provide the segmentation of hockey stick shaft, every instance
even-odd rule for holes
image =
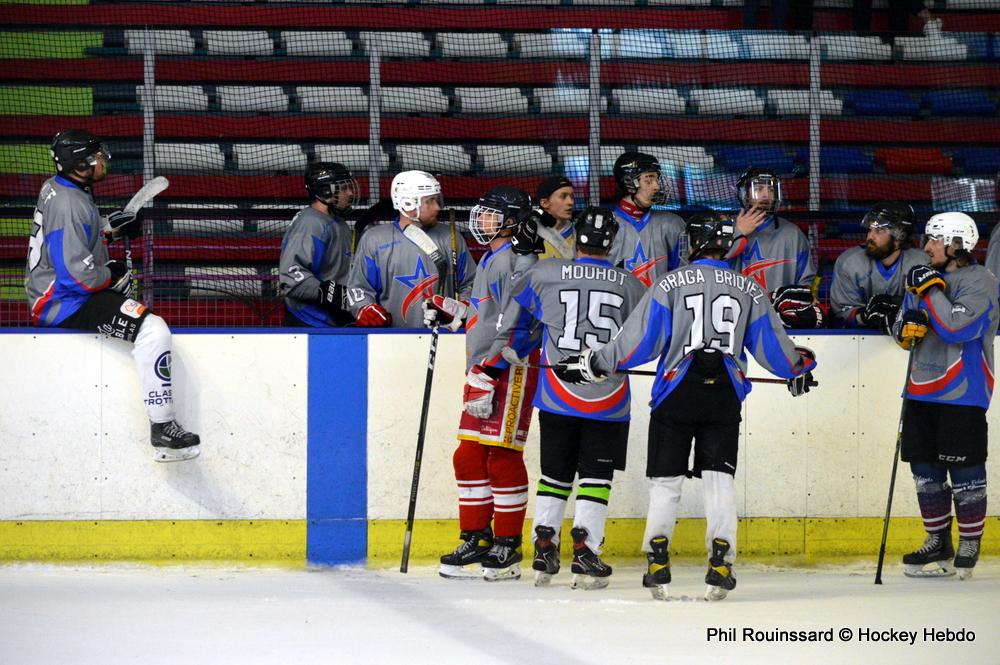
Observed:
[[[788,380],[784,379],[767,377],[748,377],[748,380],[754,383],[787,385]],[[657,376],[660,372],[648,370],[616,370],[615,373],[633,376]],[[525,367],[541,369],[555,369],[560,365],[544,364],[524,364]],[[808,383],[808,387],[815,387],[819,385],[817,381],[813,380]]]
[[[908,350],[908,360],[902,397],[902,401],[898,425],[895,449],[892,467],[886,507],[875,579],[874,584],[882,585],[882,573],[884,562],[894,489],[901,449],[903,430],[903,424],[905,416],[907,400],[906,395],[913,363],[915,344]]]
[[[132,295],[133,299],[137,299],[138,293],[138,281],[133,271],[133,262],[130,238],[126,235],[123,236],[124,244],[124,253],[126,268],[126,270],[130,276]]]
[[[411,484],[405,534],[400,569],[401,573],[407,573],[413,530],[417,496],[428,415],[439,335],[439,328],[436,324],[432,331],[421,413],[417,439],[415,458]]]
[[[453,209],[450,211],[451,253],[451,295],[455,300],[459,300],[458,287],[458,277],[457,273],[458,267],[458,259],[457,232],[455,224],[455,213]]]

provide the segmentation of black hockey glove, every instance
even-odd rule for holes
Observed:
[[[879,330],[886,334],[890,334],[891,326],[897,317],[900,307],[900,298],[885,294],[879,294],[871,297],[859,317],[859,323],[866,327]]]
[[[792,396],[797,397],[809,392],[811,386],[814,382],[812,372],[806,372],[806,373],[788,380],[788,389]]]
[[[109,289],[125,296],[131,298],[133,294],[132,287],[132,274],[128,271],[125,263],[121,261],[111,260],[105,264],[111,274]]]
[[[548,213],[543,211],[539,217],[539,221],[541,225],[546,227],[553,228],[559,223],[553,216]]]
[[[604,381],[607,376],[596,371],[591,365],[592,349],[586,348],[582,354],[570,356],[565,358],[554,366],[554,372],[559,379],[567,383],[574,384],[595,383]]]
[[[802,328],[809,329],[823,327],[823,312],[814,301],[811,291],[807,286],[783,286],[771,294],[772,304],[785,328]]]
[[[345,290],[343,286],[330,280],[321,281],[319,295],[316,302],[322,307],[330,311],[345,311],[345,306],[344,302]]]
[[[544,243],[537,231],[540,217],[536,212],[532,211],[519,218],[511,236],[512,252],[521,255],[539,254],[545,252]]]
[[[926,265],[918,265],[911,268],[906,277],[905,286],[907,291],[921,297],[930,289],[936,286],[944,289],[946,284],[940,272]]]
[[[123,237],[134,239],[140,236],[142,232],[142,226],[141,213],[130,213],[123,210],[119,210],[111,212],[107,217],[107,222],[111,229],[112,239],[119,239]]]

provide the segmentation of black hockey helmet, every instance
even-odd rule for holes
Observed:
[[[756,208],[772,214],[779,209],[783,200],[781,180],[773,171],[750,166],[738,178],[736,186],[739,203],[743,209],[748,210]]]
[[[897,201],[881,201],[874,204],[861,220],[861,227],[867,231],[872,228],[885,228],[889,229],[893,237],[901,241],[906,241],[911,237],[914,226],[915,212],[909,204]]]
[[[665,181],[663,180],[661,167],[656,157],[640,152],[628,151],[619,156],[613,167],[613,174],[618,191],[619,198],[633,194],[638,190],[639,178],[643,173],[652,172],[656,173],[660,181],[660,190],[653,198],[653,204],[660,204],[665,202],[667,193]]]
[[[619,224],[612,210],[606,207],[588,207],[577,215],[574,221],[577,248],[583,248],[600,253],[608,253],[619,230]]]
[[[732,245],[735,231],[735,224],[731,215],[710,210],[695,212],[686,223],[686,233],[688,237],[690,249],[690,255],[692,259],[700,257],[704,252],[711,250],[721,250],[726,253]]]
[[[79,169],[96,165],[96,157],[98,153],[103,153],[105,160],[110,160],[110,152],[104,144],[98,138],[88,131],[77,129],[69,129],[58,133],[53,139],[50,149],[50,153],[59,173],[64,174],[71,173]]]
[[[310,197],[333,207],[336,212],[342,214],[348,212],[358,198],[358,184],[347,167],[340,163],[326,162],[314,162],[307,167],[305,175],[305,187]],[[338,206],[341,192],[346,190],[350,191],[351,195],[344,205]]]
[[[523,217],[532,212],[530,196],[521,189],[512,186],[500,185],[487,191],[470,211],[469,230],[480,244],[487,244],[503,230],[514,228]]]

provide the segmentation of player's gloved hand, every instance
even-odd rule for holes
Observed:
[[[588,347],[579,355],[568,356],[554,366],[554,372],[558,378],[567,383],[576,384],[603,382],[608,376],[595,371],[591,363],[593,350]]]
[[[493,412],[493,399],[498,380],[490,375],[487,368],[477,364],[472,367],[468,373],[463,392],[464,410],[476,418],[485,419],[489,418]]]
[[[552,215],[547,212],[543,211],[539,216],[539,221],[541,225],[549,228],[553,228],[557,226],[558,222]]]
[[[940,272],[928,266],[922,265],[918,265],[911,268],[906,277],[905,283],[905,287],[907,291],[921,297],[930,289],[936,286],[943,289],[947,286]]]
[[[545,251],[543,239],[539,237],[537,229],[540,222],[540,217],[534,210],[520,217],[515,226],[511,238],[512,251],[520,255],[540,254]]]
[[[858,322],[866,327],[879,330],[886,334],[890,334],[891,326],[897,317],[900,306],[898,298],[885,294],[877,294],[870,298],[863,311],[858,317]]]
[[[111,273],[111,279],[109,289],[130,298],[133,294],[132,285],[132,274],[127,268],[125,262],[114,260],[110,260],[105,265]]]
[[[344,308],[344,299],[345,291],[343,286],[331,280],[325,280],[320,283],[320,290],[317,300],[317,304],[324,308],[329,310],[342,311]]]
[[[391,327],[392,319],[391,315],[382,306],[373,303],[361,308],[356,315],[356,319],[358,327]]]
[[[810,371],[788,380],[787,385],[789,391],[793,397],[797,397],[809,392],[811,384],[813,383],[813,376],[811,371]]]
[[[815,328],[822,327],[824,318],[821,309],[815,301],[809,287],[792,285],[779,288],[771,294],[772,304],[785,328]]]
[[[134,239],[140,236],[142,232],[142,228],[141,213],[132,213],[121,210],[117,210],[107,215],[106,221],[111,230],[112,240],[119,239],[123,237]]]
[[[452,298],[439,295],[435,295],[424,300],[422,304],[424,325],[430,328],[437,324],[442,326],[453,332],[457,331],[464,323],[469,313],[469,306],[465,303]]]
[[[927,335],[929,324],[929,319],[927,313],[922,310],[906,310],[896,322],[893,329],[895,338],[898,344],[903,348],[908,350],[921,341]]]

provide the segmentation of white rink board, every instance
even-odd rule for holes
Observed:
[[[792,398],[783,385],[756,384],[746,402],[737,476],[737,506],[741,517],[878,517],[883,515],[895,445],[906,356],[887,336],[859,335],[798,335],[795,342],[815,349],[820,364],[814,375],[821,385],[803,397]],[[369,337],[369,400],[368,499],[369,519],[405,519],[429,348],[429,335],[376,335]],[[425,444],[417,512],[417,519],[457,519],[457,501],[451,461],[460,410],[464,368],[463,336],[441,335]],[[645,465],[650,377],[633,377],[633,406],[627,471],[616,473],[609,506],[609,518],[644,518],[647,500]],[[895,516],[919,515],[908,465],[900,464],[893,510]],[[525,455],[532,489],[528,515],[532,512],[534,484],[539,475],[537,418],[533,420]],[[686,483],[679,516],[703,517],[699,480]],[[996,493],[1000,483],[1000,466],[988,463],[991,514],[996,514]],[[987,413],[992,433],[1000,427],[997,407]],[[750,376],[770,376],[751,360]]]
[[[0,520],[305,519],[308,336],[301,335],[174,334],[173,339],[173,384],[179,422],[202,437],[202,454],[196,463],[160,464],[153,462],[147,420],[129,344],[91,334],[0,334],[0,433]]]

